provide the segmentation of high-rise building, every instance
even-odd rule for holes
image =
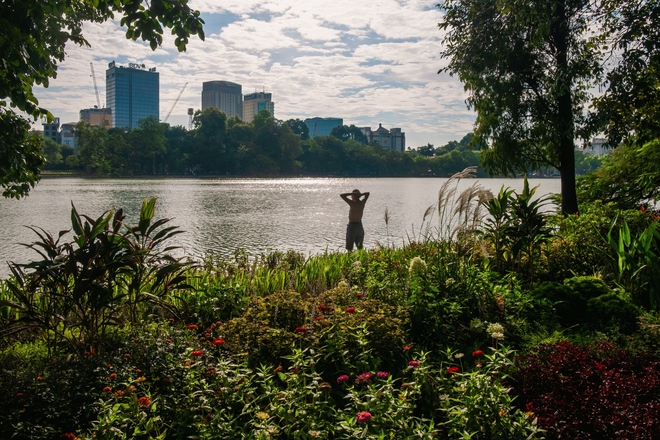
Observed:
[[[227,81],[210,81],[208,82],[203,82],[202,99],[202,111],[212,107],[217,108],[223,112],[229,117],[234,116],[243,117],[242,104],[242,85]]]
[[[101,108],[93,107],[95,108],[81,109],[79,113],[80,115],[80,120],[88,123],[92,126],[96,126],[108,128],[112,126],[111,108]]]
[[[379,128],[372,132],[371,127],[360,127],[360,129],[368,139],[370,143],[376,143],[384,148],[400,152],[405,152],[405,133],[399,128],[393,128],[389,130],[385,128],[379,122]]]
[[[129,129],[138,128],[138,121],[150,117],[159,118],[159,75],[155,67],[147,69],[144,64],[129,63],[128,67],[118,66],[113,60],[108,66],[106,73],[106,94],[107,106],[110,110],[112,115],[112,127],[120,127]]]
[[[343,125],[343,118],[335,118],[329,117],[327,118],[315,117],[305,119],[304,122],[307,126],[309,130],[309,134],[310,138],[321,136],[329,136],[334,128],[339,127]]]
[[[257,92],[255,93],[244,95],[242,106],[243,105],[242,119],[247,122],[252,122],[254,118],[260,111],[264,110],[268,111],[274,118],[274,102],[272,102],[272,93]]]
[[[56,117],[50,122],[44,121],[42,125],[43,125],[43,134],[45,138],[48,138],[59,144],[61,143],[60,122],[60,118]]]

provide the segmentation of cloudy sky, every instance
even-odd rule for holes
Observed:
[[[89,62],[94,65],[101,104],[105,104],[105,70],[113,59],[119,64],[138,63],[157,68],[160,73],[160,120],[169,113],[182,89],[187,84],[167,123],[188,126],[187,108],[201,108],[201,90],[203,81],[224,80],[242,84],[244,94],[265,90],[273,94],[276,119],[319,117],[342,117],[346,125],[400,127],[406,134],[408,147],[414,148],[429,143],[440,146],[451,140],[459,140],[472,129],[475,116],[463,103],[466,96],[460,81],[437,71],[448,63],[440,57],[442,32],[438,27],[442,13],[436,6],[438,0],[283,0],[269,1],[247,0],[190,0],[190,6],[202,12],[206,41],[193,38],[184,54],[176,50],[171,36],[167,35],[163,46],[152,52],[146,43],[127,40],[118,21],[85,25],[85,34],[92,48],[67,47],[67,60],[59,66],[57,77],[47,89],[37,88],[36,93],[41,103],[63,122],[76,122],[80,108],[91,108],[97,103]]]

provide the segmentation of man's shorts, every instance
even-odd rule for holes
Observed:
[[[364,231],[363,226],[361,222],[349,222],[347,226],[346,235],[346,250],[353,250],[354,243],[358,249],[362,249],[363,245],[364,237]]]

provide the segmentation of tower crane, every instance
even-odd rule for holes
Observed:
[[[95,74],[92,61],[91,63],[90,61],[91,74],[93,81],[96,97],[97,104],[97,108],[99,108],[100,110],[101,106],[99,96]]]
[[[102,112],[100,124],[101,126],[105,127],[109,124],[106,120],[106,112],[105,103],[103,107],[101,107],[101,106],[98,89],[96,80],[95,73],[92,62],[90,62],[91,76],[92,76],[95,92],[97,104],[97,108],[102,110]]]
[[[167,114],[163,122],[166,122],[174,109],[184,91],[187,86],[188,82],[186,82],[179,93],[174,103]]]

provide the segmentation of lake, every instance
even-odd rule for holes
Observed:
[[[211,179],[112,179],[46,178],[42,180],[25,200],[0,200],[0,278],[10,274],[5,261],[27,262],[37,258],[37,254],[19,243],[35,242],[37,236],[24,225],[38,226],[55,235],[61,230],[70,229],[70,213],[72,202],[79,213],[96,218],[109,209],[124,208],[129,224],[136,225],[142,200],[157,195],[156,218],[172,218],[171,224],[179,226],[184,232],[175,238],[176,244],[182,247],[181,253],[198,259],[210,253],[229,256],[237,249],[244,248],[252,255],[273,250],[295,250],[308,255],[343,250],[348,206],[338,195],[356,188],[370,192],[363,219],[366,249],[381,245],[403,245],[419,234],[426,209],[437,203],[438,193],[446,178],[308,178],[254,179],[223,178]],[[477,183],[497,194],[502,185],[520,191],[523,186],[523,179],[463,179],[456,183],[452,182],[450,188],[456,187],[458,193]],[[540,185],[537,195],[560,192],[560,179],[530,179],[530,186]],[[438,227],[436,214],[426,218],[425,226]],[[390,217],[386,224],[384,217],[385,209]]]

